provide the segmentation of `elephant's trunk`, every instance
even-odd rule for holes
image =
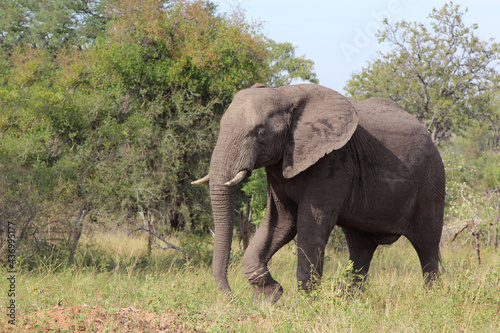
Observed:
[[[222,291],[230,294],[231,292],[227,277],[233,232],[234,218],[235,194],[235,187],[229,187],[222,184],[212,184],[213,182],[211,178],[210,189],[210,193],[215,226],[213,264],[213,272],[216,283]]]
[[[254,163],[253,152],[249,149],[251,145],[247,144],[238,136],[235,137],[233,133],[238,131],[230,131],[230,133],[221,133],[213,153],[210,165],[209,181],[211,202],[215,228],[214,234],[213,272],[216,283],[223,292],[228,293],[232,293],[227,278],[233,232],[235,211],[235,202],[236,184],[245,178],[248,171],[253,169]]]

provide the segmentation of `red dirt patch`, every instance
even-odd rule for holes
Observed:
[[[3,321],[0,324],[0,332],[41,332],[45,333],[52,332],[135,332],[201,332],[205,330],[201,329],[187,328],[177,314],[170,312],[155,313],[131,307],[116,309],[105,309],[102,307],[84,305],[82,306],[75,306],[57,307],[50,310],[40,311],[34,314],[26,315],[22,315],[17,318],[15,326],[10,325]]]

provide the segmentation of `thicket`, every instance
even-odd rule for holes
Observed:
[[[189,232],[209,232],[211,215],[208,190],[191,186],[189,182],[207,173],[210,156],[217,137],[219,120],[235,92],[259,82],[271,85],[286,84],[299,77],[317,83],[311,60],[296,56],[290,43],[276,43],[262,34],[260,25],[247,22],[241,12],[219,13],[215,5],[208,1],[111,0],[107,1],[16,1],[2,1],[0,24],[0,229],[5,232],[8,222],[15,223],[19,255],[30,258],[57,245],[72,262],[83,230],[89,232],[98,227],[112,229],[124,225],[130,229],[140,226],[161,232],[183,229]]]

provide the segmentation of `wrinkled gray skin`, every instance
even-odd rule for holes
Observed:
[[[374,252],[379,244],[392,244],[402,235],[408,238],[418,254],[426,282],[431,284],[438,272],[439,246],[443,223],[445,180],[443,163],[425,128],[397,104],[387,99],[376,98],[363,101],[350,100],[330,89],[317,85],[299,85],[271,88],[256,85],[251,88],[238,92],[221,120],[220,134],[211,159],[209,178],[215,229],[213,271],[216,282],[223,291],[231,293],[227,275],[233,228],[235,187],[227,183],[243,170],[249,171],[265,166],[268,180],[267,209],[263,222],[257,231],[243,257],[244,272],[251,285],[255,286],[255,296],[262,294],[267,301],[276,302],[283,292],[281,285],[273,279],[267,268],[268,261],[280,248],[297,236],[298,250],[297,280],[300,288],[308,289],[315,276],[322,277],[325,247],[332,229],[337,225],[342,227],[345,233],[354,270],[366,275]]]

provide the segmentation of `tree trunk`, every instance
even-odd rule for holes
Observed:
[[[240,235],[243,242],[243,244],[244,252],[247,248],[249,243],[250,233],[250,226],[252,222],[252,209],[250,204],[251,204],[252,195],[251,194],[246,197],[246,202],[245,213],[241,212],[240,213]]]

